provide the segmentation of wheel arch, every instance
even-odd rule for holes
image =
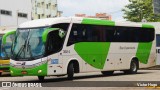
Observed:
[[[66,66],[66,72],[67,74],[67,70],[70,63],[73,63],[74,71],[74,73],[79,73],[80,71],[80,64],[78,60],[76,59],[72,59],[68,60],[68,62]]]
[[[130,64],[131,64],[132,61],[135,61],[137,63],[138,67],[139,70],[139,59],[136,57],[132,57]]]

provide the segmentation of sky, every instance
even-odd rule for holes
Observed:
[[[129,1],[127,0],[57,0],[58,2],[58,10],[62,11],[63,12],[62,16],[76,16],[74,15],[78,13],[79,14],[87,14],[87,16],[94,16],[96,12],[97,13],[107,13],[112,15],[112,20],[117,21],[125,21],[122,16],[123,16],[122,7],[123,9],[125,5],[129,4]]]

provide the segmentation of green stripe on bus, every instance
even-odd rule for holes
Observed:
[[[46,64],[43,64],[39,66],[32,68],[22,69],[24,68],[17,68],[10,66],[11,75],[14,76],[24,76],[22,75],[29,76],[47,76],[47,71],[48,63],[44,63]],[[22,74],[22,71],[26,71],[28,73],[26,74]],[[37,72],[40,70],[42,70],[42,72],[40,73]]]
[[[9,65],[7,66],[0,66],[0,69],[7,68],[11,67]]]
[[[152,45],[152,42],[148,42],[150,43],[139,43],[137,51],[136,56],[141,63],[147,64],[148,62],[149,57]]]
[[[110,42],[79,42],[81,43],[76,43],[74,48],[75,50],[82,59],[89,64],[94,67],[98,69],[103,69],[105,63],[109,50],[110,46]],[[115,26],[115,22],[114,21],[104,20],[100,20],[85,18],[82,20],[82,24],[89,24],[96,25],[100,25]]]
[[[141,63],[147,64],[148,62],[149,57],[151,50],[152,46],[152,42],[145,43],[147,42],[143,43],[141,41],[138,45],[136,56]],[[152,25],[146,24],[142,24],[142,28],[154,28]]]
[[[115,26],[115,22],[113,21],[105,20],[101,20],[93,19],[85,18],[82,20],[82,24],[89,24],[98,25],[102,25]]]
[[[2,44],[6,44],[6,40],[7,36],[11,35],[16,33],[16,29],[15,31],[11,31],[3,35],[2,40]]]
[[[89,64],[94,67],[98,69],[103,69],[109,50],[110,46],[110,43],[106,42],[82,42],[80,43],[76,43],[74,48],[75,50],[82,59]]]
[[[149,24],[142,24],[142,28],[154,28],[154,26]]]

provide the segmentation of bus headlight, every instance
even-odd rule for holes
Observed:
[[[41,73],[42,71],[43,70],[38,70],[38,73]]]
[[[11,73],[13,73],[12,69],[10,72]]]

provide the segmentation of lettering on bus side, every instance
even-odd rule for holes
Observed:
[[[70,53],[70,50],[63,50],[63,53]]]
[[[120,50],[124,50],[125,49],[126,50],[131,49],[135,49],[137,47],[130,47],[124,46],[120,46]]]

